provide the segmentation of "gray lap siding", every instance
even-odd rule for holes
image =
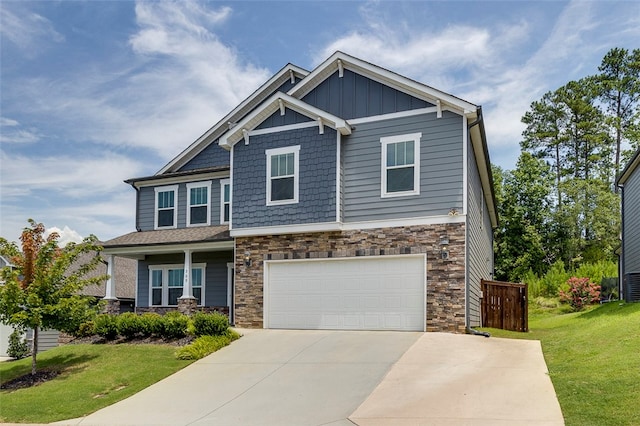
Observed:
[[[375,122],[358,124],[353,134],[343,139],[342,146],[342,159],[344,166],[344,180],[343,184],[344,202],[344,222],[350,222],[446,215],[453,208],[462,211],[463,203],[463,119],[458,115],[445,111],[440,119],[436,118],[436,114],[425,114]],[[382,174],[381,165],[382,146],[380,142],[380,137],[422,132],[420,151],[420,195],[385,198],[381,197]]]
[[[138,214],[138,221],[137,226],[143,231],[153,230],[155,217],[155,192],[154,187],[140,187]],[[213,179],[211,185],[210,199],[211,217],[210,225],[216,225],[220,224],[220,179]],[[177,211],[177,228],[183,228],[187,226],[187,188],[185,183],[178,184]],[[217,149],[222,150],[222,149],[216,145]]]
[[[227,306],[227,273],[228,275],[227,263],[233,261],[233,254],[230,250],[229,252],[201,252],[192,254],[192,264],[206,263],[205,280],[205,306]],[[181,265],[184,263],[184,253],[177,253],[175,254],[146,256],[146,260],[140,260],[138,264],[138,274],[137,279],[138,292],[136,302],[138,307],[149,307],[149,267],[155,265],[166,265],[170,264]]]
[[[283,225],[331,222],[336,221],[336,131],[328,127],[324,127],[324,134],[320,134],[317,126],[289,131],[251,136],[249,145],[245,145],[242,141],[234,146],[233,157],[233,193],[232,224],[233,229]],[[267,185],[266,166],[267,158],[264,150],[300,145],[299,158],[299,197],[297,203],[291,204],[266,206],[266,189]]]
[[[640,168],[637,168],[626,182],[623,190],[624,202],[624,230],[623,241],[624,243],[623,250],[625,273],[640,273]]]
[[[469,321],[469,326],[481,326],[481,288],[480,283],[482,279],[492,280],[493,266],[493,236],[491,224],[476,162],[472,150],[471,144],[469,144],[468,195],[467,238],[467,277],[468,289],[467,298]]]

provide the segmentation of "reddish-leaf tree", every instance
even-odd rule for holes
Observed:
[[[3,285],[0,285],[0,321],[19,328],[33,330],[32,355],[32,375],[36,374],[38,343],[38,331],[43,328],[71,332],[75,331],[79,325],[95,312],[95,308],[88,297],[79,294],[80,290],[90,284],[95,284],[106,279],[106,276],[86,277],[95,268],[101,260],[99,253],[101,249],[95,236],[86,237],[81,243],[70,243],[63,247],[58,244],[59,235],[53,232],[45,239],[45,226],[29,218],[30,227],[25,228],[21,235],[21,249],[17,244],[0,237],[0,253],[12,263],[11,267],[2,268],[2,277]],[[82,253],[96,253],[89,262],[80,264],[78,258]]]

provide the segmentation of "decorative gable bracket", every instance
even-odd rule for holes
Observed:
[[[244,140],[245,145],[249,145],[250,132],[258,126],[275,112],[279,110],[281,115],[285,113],[287,108],[308,117],[317,122],[320,134],[324,134],[324,126],[328,126],[335,129],[343,135],[349,135],[352,131],[350,124],[345,120],[284,93],[278,92],[249,114],[235,126],[222,135],[219,140],[219,145],[225,149],[230,150],[232,146],[241,140]]]

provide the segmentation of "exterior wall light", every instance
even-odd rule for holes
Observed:
[[[245,266],[250,267],[251,265],[251,261],[250,252],[248,251],[246,251],[244,255],[244,260]]]
[[[448,236],[444,235],[440,237],[440,242],[439,240],[441,258],[446,261],[449,257],[449,241]]]

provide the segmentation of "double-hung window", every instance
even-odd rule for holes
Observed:
[[[230,179],[224,179],[220,181],[221,187],[221,198],[220,203],[221,207],[220,216],[220,223],[224,224],[229,223],[231,210],[231,194]]]
[[[300,145],[288,147],[266,150],[267,164],[267,198],[267,205],[274,205],[298,203],[299,173],[299,157]]]
[[[211,181],[205,182],[196,182],[187,184],[188,203],[187,210],[187,226],[195,226],[208,225],[210,222],[210,203]]]
[[[178,185],[171,185],[173,186],[155,187],[155,216],[154,221],[155,225],[155,229],[172,228],[177,228],[177,199]]]
[[[149,267],[150,275],[150,306],[177,306],[178,300],[183,295],[184,269],[183,265],[154,265]],[[203,293],[205,278],[205,270],[206,264],[194,264],[191,270],[191,279],[193,296],[197,299],[197,305],[204,305]]]
[[[382,180],[381,197],[389,197],[409,195],[415,195],[420,193],[420,143],[421,133],[410,134],[386,137],[381,138],[382,152]]]

